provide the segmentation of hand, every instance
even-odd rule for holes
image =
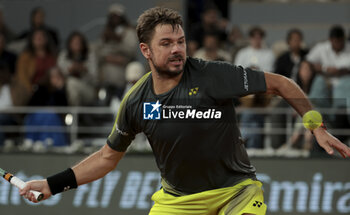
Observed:
[[[338,75],[339,72],[337,68],[333,67],[329,67],[326,69],[326,73],[331,76],[335,76]]]
[[[313,132],[319,145],[329,154],[332,155],[334,152],[334,148],[341,154],[343,158],[350,157],[350,148],[341,142],[335,137],[333,136],[324,129],[320,127],[314,130],[313,131]]]
[[[31,190],[38,191],[44,194],[44,196],[43,200],[47,199],[52,195],[48,184],[46,179],[42,179],[44,180],[37,180],[26,182],[26,187],[20,190],[20,195],[29,200],[32,202],[36,203],[38,202],[35,198],[33,194],[30,192],[29,191]]]

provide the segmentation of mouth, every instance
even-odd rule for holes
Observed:
[[[183,59],[181,56],[176,56],[174,57],[168,59],[170,60],[168,60],[170,64],[177,65],[178,65],[182,64],[184,60]]]

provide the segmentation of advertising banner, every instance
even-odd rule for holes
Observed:
[[[149,155],[126,155],[116,169],[101,179],[89,184],[81,186],[77,189],[56,195],[38,204],[33,204],[19,196],[17,189],[4,180],[0,180],[0,213],[11,215],[30,214],[42,214],[59,215],[82,214],[86,215],[99,214],[107,215],[112,214],[132,215],[147,214],[152,205],[151,197],[160,187],[160,175],[155,164],[153,156]],[[257,169],[257,176],[263,182],[265,201],[268,206],[268,214],[291,215],[301,214],[305,215],[312,214],[330,214],[334,215],[341,214],[350,214],[350,162],[346,159],[296,159],[267,158],[263,159],[252,159],[252,163]],[[85,157],[78,155],[55,155],[1,154],[0,159],[1,167],[25,181],[35,179],[40,179],[56,173],[74,164]]]

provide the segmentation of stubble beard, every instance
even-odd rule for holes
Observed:
[[[168,70],[161,67],[156,64],[154,59],[153,56],[149,58],[158,75],[167,78],[173,78],[178,76],[183,73],[184,69],[184,64],[183,64],[181,69],[173,71]],[[175,55],[178,56],[182,58],[182,56],[180,55]]]

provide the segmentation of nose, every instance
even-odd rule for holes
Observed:
[[[181,48],[179,44],[175,43],[172,48],[171,53],[173,54],[177,53],[181,51]]]

